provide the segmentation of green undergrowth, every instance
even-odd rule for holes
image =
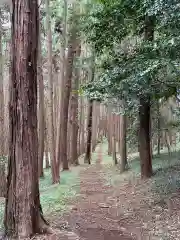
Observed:
[[[168,155],[167,149],[162,149],[160,157],[154,154],[153,159],[153,174],[152,178],[148,180],[147,185],[148,183],[148,189],[153,193],[163,199],[164,198],[171,196],[171,194],[176,193],[180,188],[180,145],[178,144],[176,148],[178,150],[172,152]],[[136,183],[136,181],[140,176],[140,161],[138,154],[128,155],[128,161],[129,169],[120,175],[120,172],[118,166],[114,166],[112,159],[112,157],[107,155],[107,149],[108,147],[106,142],[102,148],[103,161],[102,163],[106,172],[107,185],[117,186],[129,183]]]
[[[74,168],[69,171],[65,171],[61,172],[61,177],[60,175],[61,180],[60,184],[52,184],[51,171],[49,170],[45,170],[45,177],[42,179],[40,179],[40,195],[42,207],[45,214],[48,214],[52,212],[61,212],[65,210],[66,210],[67,200],[74,197],[78,194],[79,190],[79,174],[81,167],[76,167],[78,168]]]
[[[70,201],[74,198],[77,197],[80,191],[80,179],[79,177],[80,171],[88,167],[91,167],[88,165],[83,163],[84,159],[84,158],[83,154],[79,159],[80,165],[76,167],[70,167],[70,171],[61,171],[60,176],[60,184],[52,184],[52,182],[51,169],[45,169],[44,172],[44,178],[41,178],[39,182],[40,186],[40,196],[42,208],[45,215],[49,216],[49,215],[58,213],[58,215],[63,213],[64,211],[68,211],[70,206],[68,203]],[[0,198],[0,230],[3,230],[3,226],[4,206],[5,208],[4,199]],[[96,161],[97,155],[98,157],[96,150],[92,155],[92,163],[93,165]]]
[[[74,198],[74,197],[78,195],[80,189],[80,185],[79,174],[81,170],[85,168],[85,165],[80,165],[82,166],[73,167],[68,171],[62,171],[60,174],[60,184],[52,184],[51,169],[45,169],[44,172],[44,178],[40,178],[40,195],[41,203],[45,216],[55,212],[59,212],[57,213],[60,214],[67,210],[68,210],[68,200],[70,200]],[[5,206],[3,198],[0,198],[0,230],[3,230],[3,224],[4,206]]]

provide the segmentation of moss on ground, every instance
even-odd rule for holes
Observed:
[[[47,215],[54,212],[61,212],[61,213],[66,210],[67,206],[67,200],[72,198],[76,196],[80,190],[79,185],[79,174],[83,167],[84,166],[80,166],[76,167],[72,167],[70,171],[65,171],[61,172],[61,183],[52,185],[51,170],[49,169],[45,169],[44,174],[45,172],[45,177],[41,179],[40,180],[40,194],[41,202],[44,214]],[[0,230],[4,229],[3,228],[3,225],[4,207],[5,206],[3,198],[0,198]]]
[[[79,190],[79,174],[81,167],[76,167],[78,168],[74,168],[69,171],[65,171],[61,172],[61,180],[60,184],[56,184],[52,185],[51,171],[49,170],[45,170],[45,175],[44,179],[40,179],[40,195],[42,207],[45,214],[50,214],[48,213],[62,211],[66,209],[67,202],[68,201],[66,200],[74,197],[78,194]]]
[[[154,155],[153,158],[153,175],[151,179],[147,183],[149,189],[150,187],[151,192],[163,199],[164,198],[171,196],[171,194],[176,193],[180,188],[180,153],[179,148],[180,150],[180,145],[177,146],[177,151],[171,152],[173,153],[168,154],[167,149],[163,149],[160,156]],[[133,182],[136,181],[136,178],[140,177],[140,160],[136,153],[132,155],[134,156],[130,156],[129,166],[129,170],[124,172],[125,173],[120,174],[118,167],[113,165],[112,157],[107,155],[107,144],[104,144],[103,148],[103,164],[107,174],[106,175],[107,185],[117,186],[120,184],[125,184],[129,182]]]

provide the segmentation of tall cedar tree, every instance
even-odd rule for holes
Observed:
[[[55,145],[54,130],[54,126],[53,107],[53,85],[52,66],[52,36],[51,25],[50,6],[50,1],[48,0],[45,1],[46,9],[46,19],[47,35],[47,39],[48,59],[48,128],[50,140],[50,149],[51,161],[52,179],[53,183],[57,183],[60,181],[59,178],[59,174],[57,174],[57,171],[59,171],[59,169],[57,169],[55,156]]]
[[[85,155],[84,162],[90,164],[91,164],[91,153],[92,137],[92,123],[93,107],[93,100],[89,100],[88,107],[88,113],[87,128],[87,142]]]
[[[45,140],[45,123],[44,116],[45,118],[44,109],[44,83],[43,79],[42,62],[42,57],[41,48],[42,50],[41,43],[41,39],[39,35],[39,37],[38,62],[38,67],[37,71],[38,75],[38,79],[39,89],[38,87],[39,93],[39,110],[38,114],[39,114],[38,118],[39,120],[38,124],[39,124],[38,128],[39,136],[38,134],[39,140],[38,158],[39,170],[39,175],[40,177],[44,177],[43,164],[44,156],[44,152],[45,146],[44,148],[45,143],[44,138]],[[40,22],[39,24],[39,29],[40,27]]]
[[[140,98],[139,117],[140,124],[139,131],[139,147],[141,166],[141,177],[144,178],[148,178],[152,176],[152,167],[151,150],[150,131],[150,104],[151,104],[149,96],[143,96]],[[145,19],[144,41],[153,41],[154,35],[154,19],[151,17],[146,16]]]
[[[37,124],[37,66],[38,44],[38,4],[37,0],[14,0],[12,8],[12,71],[10,83],[10,103],[9,107],[10,129],[10,138],[8,164],[7,191],[5,210],[5,217],[4,222],[6,235],[20,237],[24,239],[40,232],[43,222],[40,203],[39,194],[38,169],[38,147]]]
[[[71,117],[71,130],[72,128],[71,137],[71,149],[70,147],[71,152],[72,164],[77,165],[79,165],[78,158],[78,132],[79,128],[78,123],[78,88],[79,84],[80,70],[78,66],[76,66],[74,70],[74,77],[72,80],[72,91],[73,89],[71,96]],[[79,59],[81,52],[81,44],[78,40],[77,42],[77,46],[76,57],[78,57]]]
[[[68,43],[68,47],[67,58],[65,74],[64,91],[62,105],[62,111],[63,113],[61,121],[61,130],[60,141],[61,145],[60,148],[61,160],[63,164],[63,170],[68,170],[69,168],[67,153],[67,144],[68,120],[68,113],[70,98],[71,90],[72,86],[72,77],[73,69],[74,57],[76,53],[76,33],[77,35],[76,29],[74,25],[74,23],[73,22],[69,34],[70,34]]]

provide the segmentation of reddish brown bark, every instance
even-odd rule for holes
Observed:
[[[0,196],[3,197],[5,196],[6,188],[6,183],[5,164],[4,158],[5,154],[5,134],[4,127],[5,129],[4,118],[4,114],[5,110],[4,105],[4,101],[3,76],[3,63],[2,44],[2,36],[1,15],[1,9],[0,11],[0,180],[1,178],[0,185]]]
[[[2,46],[2,34],[1,17],[1,9],[0,12],[0,161],[2,156],[3,158],[4,154],[5,146],[4,129],[5,125],[4,124],[4,98],[3,81],[3,63]]]
[[[141,169],[141,177],[144,178],[148,178],[152,176],[152,171],[151,146],[151,131],[150,104],[150,96],[146,95],[145,96],[141,96],[140,100],[139,115],[140,126],[139,127],[139,149],[140,153]],[[149,16],[145,16],[144,33],[144,40],[147,41],[152,41],[154,37],[154,21],[153,17]],[[150,83],[150,78],[149,81]]]
[[[70,147],[71,153],[71,162],[75,165],[79,165],[78,158],[78,128],[79,130],[78,121],[78,96],[79,78],[80,76],[79,69],[76,67],[74,71],[75,72],[74,76],[75,75],[72,83],[72,87],[71,106],[71,127],[72,131],[71,136],[71,149]],[[81,52],[81,46],[80,43],[77,47],[77,49],[76,56],[79,57]]]
[[[114,164],[117,165],[118,161],[117,163],[116,148],[116,115],[114,112],[112,115],[111,113],[112,124],[111,122],[112,126],[112,131],[113,129],[112,136],[112,156]]]
[[[49,145],[51,160],[52,181],[52,183],[57,183],[60,181],[59,176],[59,168],[57,168],[55,154],[55,144],[54,125],[53,105],[53,85],[52,66],[52,38],[51,25],[50,6],[50,1],[48,0],[46,0],[46,19],[47,35],[47,39],[48,59],[48,127],[47,125],[49,132]]]
[[[121,156],[120,171],[123,172],[124,172],[127,166],[127,152],[126,137],[126,115],[124,114],[125,115],[121,115],[120,133],[120,158]]]
[[[94,102],[93,113],[94,111],[93,116],[93,125],[92,140],[92,152],[94,152],[96,148],[98,141],[98,128],[99,112],[99,104],[98,102]]]
[[[39,116],[38,121],[39,119],[38,126],[39,133],[38,136],[38,141],[39,145],[38,154],[39,172],[39,176],[42,177],[44,177],[43,165],[44,155],[44,144],[45,132],[44,109],[44,83],[42,69],[42,65],[41,46],[41,40],[39,35],[39,42],[38,63],[38,67],[37,71],[38,75],[38,79],[39,89],[38,87],[39,93]]]
[[[141,177],[144,178],[148,178],[152,176],[152,168],[151,153],[150,134],[150,100],[148,100],[140,99],[139,116],[140,125],[139,128],[139,149],[140,153],[141,171]]]
[[[93,114],[92,116],[93,110],[93,100],[89,100],[88,110],[87,131],[87,143],[85,155],[84,162],[90,164],[91,164],[91,153],[92,137],[92,118]]]
[[[157,115],[157,154],[160,155],[161,145],[161,127],[160,114],[160,110],[159,101],[157,101],[157,109],[158,107],[157,113],[158,117]]]
[[[68,121],[68,116],[69,104],[72,80],[73,65],[75,50],[75,44],[76,34],[73,29],[71,33],[68,46],[67,63],[65,75],[65,84],[63,97],[62,108],[63,116],[62,114],[61,124],[61,128],[60,145],[61,143],[60,149],[60,153],[61,159],[63,166],[63,170],[68,170],[69,168],[68,164],[67,151],[67,141]]]
[[[48,141],[47,130],[45,127],[45,156],[46,166],[45,164],[46,169],[50,167],[49,156],[49,148]]]
[[[108,114],[107,112],[108,116],[107,123],[107,130],[108,128],[107,132],[108,130],[107,136],[108,134],[108,155],[111,155],[112,153],[112,118],[110,109],[108,106]]]
[[[120,160],[120,171],[123,172],[125,171],[128,166],[127,159],[127,146],[126,139],[127,123],[127,116],[125,114],[125,101],[123,100],[121,100],[121,110],[122,114],[119,117],[119,134],[119,144]]]
[[[38,38],[38,5],[37,0],[13,0],[12,27],[12,72],[10,84],[10,103],[9,107],[10,129],[9,155],[8,162],[7,193],[6,201],[4,222],[6,235],[21,237],[24,239],[33,235],[41,231],[41,209],[39,195],[38,166],[38,147],[37,124],[37,60]]]
[[[81,132],[79,140],[80,142],[80,154],[83,154],[85,151],[85,130],[84,132],[85,128],[85,124],[84,111],[85,111],[84,107],[85,109],[84,104],[84,100],[82,96],[81,97],[80,102],[81,106],[80,111],[80,130]]]
[[[58,84],[60,88],[59,95],[60,93],[59,100],[59,104],[58,104],[60,108],[59,110],[57,122],[57,131],[56,150],[56,156],[57,170],[58,174],[60,173],[61,155],[61,149],[62,135],[63,111],[64,92],[65,82],[65,75],[66,59],[65,52],[66,54],[67,40],[67,13],[68,9],[67,2],[68,1],[64,0],[63,20],[62,41],[61,51],[61,56],[62,62],[60,71],[61,71],[60,77],[60,81]]]

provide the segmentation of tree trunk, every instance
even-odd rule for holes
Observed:
[[[75,71],[75,75],[73,81],[72,88],[71,107],[71,125],[72,129],[71,142],[71,154],[72,160],[71,160],[74,165],[79,165],[78,158],[78,128],[79,130],[78,121],[78,95],[79,79],[80,75],[78,67],[76,67],[74,71]],[[80,42],[77,46],[78,50],[77,48],[76,56],[80,58],[81,48]]]
[[[126,137],[126,116],[124,112],[121,116],[120,129],[120,154],[121,160],[120,167],[120,171],[123,172],[126,170],[127,164],[127,154]],[[123,107],[124,109],[124,106]]]
[[[117,129],[118,133],[118,151],[121,157],[121,122],[122,118],[121,120],[121,115],[118,115],[118,131]]]
[[[150,96],[146,95],[147,96],[142,96],[140,97],[139,118],[140,122],[139,137],[139,148],[140,152],[141,170],[141,177],[144,178],[148,178],[152,176],[152,169],[151,148],[151,140],[150,135],[151,137],[151,132],[150,127],[151,129],[150,122]],[[153,17],[149,16],[145,16],[144,33],[144,40],[147,41],[153,41],[154,35],[154,21]],[[150,80],[149,78],[148,84],[150,84]]]
[[[81,106],[80,111],[80,127],[81,131],[80,140],[80,152],[82,155],[85,151],[85,116],[84,118],[85,113],[84,115],[85,108],[84,104],[85,102],[83,98],[83,96],[81,96],[80,102]]]
[[[0,186],[0,196],[3,197],[5,196],[6,188],[6,184],[5,165],[5,134],[4,130],[5,126],[4,121],[4,112],[5,110],[4,105],[4,101],[3,76],[3,64],[2,45],[2,35],[1,16],[1,9],[0,11],[0,179],[1,177]]]
[[[46,169],[50,168],[49,155],[49,149],[48,138],[47,133],[47,129],[45,126],[45,160],[46,164],[45,167]]]
[[[67,10],[67,0],[64,0],[64,10],[63,15],[64,13],[63,20],[63,30],[62,39],[61,56],[62,60],[61,69],[61,74],[59,86],[60,86],[60,95],[59,100],[60,100],[59,104],[60,108],[58,115],[58,122],[57,127],[58,125],[57,131],[56,150],[56,154],[57,170],[59,174],[60,167],[61,161],[62,163],[61,154],[62,135],[63,113],[63,106],[64,96],[65,78],[65,63],[66,59],[65,52],[67,45]]]
[[[94,101],[93,114],[93,125],[92,140],[92,152],[94,152],[96,148],[98,139],[97,140],[98,134],[98,127],[99,111],[99,103]]]
[[[38,86],[39,94],[39,108],[38,127],[39,131],[38,138],[39,147],[38,152],[39,173],[40,178],[41,177],[44,177],[43,167],[44,153],[44,148],[45,130],[45,125],[44,116],[45,118],[44,111],[44,85],[42,69],[42,61],[41,50],[42,52],[41,45],[41,35],[39,35],[39,41],[38,45],[39,49],[38,56],[38,70],[37,68],[38,74],[38,80],[39,88]],[[39,27],[40,29],[40,25],[39,23]]]
[[[112,153],[112,123],[111,119],[112,121],[110,107],[108,107],[108,112],[107,110],[108,117],[107,124],[108,134],[107,132],[108,138],[108,155],[110,156]]]
[[[87,143],[85,155],[84,162],[90,164],[91,164],[91,153],[92,137],[92,121],[93,105],[93,100],[90,100],[89,102],[88,111],[87,126]]]
[[[0,12],[0,159],[4,157],[4,139],[5,141],[4,136],[4,98],[3,81],[3,63],[2,46],[2,34],[1,17],[1,9]]]
[[[158,106],[158,111],[157,122],[158,120],[157,125],[157,154],[160,155],[161,145],[161,129],[160,114],[160,110],[159,101],[157,102],[158,104],[157,108]]]
[[[48,115],[49,113],[48,122],[48,126],[50,142],[50,149],[51,163],[52,175],[52,179],[53,183],[58,183],[59,181],[59,177],[57,173],[57,169],[55,155],[55,147],[54,128],[53,109],[53,88],[52,65],[52,39],[51,26],[50,13],[49,4],[49,0],[46,0],[46,23],[48,39],[47,43],[48,53]]]
[[[73,70],[73,64],[75,51],[76,41],[75,43],[76,37],[76,33],[73,25],[70,34],[68,46],[67,61],[65,75],[65,85],[63,97],[62,107],[63,115],[62,113],[61,125],[60,146],[60,150],[61,158],[63,165],[63,170],[69,170],[67,154],[67,135],[68,127],[67,129],[68,123],[68,116],[69,104],[71,89],[72,74]]]
[[[165,143],[168,150],[168,153],[170,156],[171,152],[171,146],[169,137],[168,130],[165,130]]]
[[[114,164],[117,165],[118,163],[116,153],[116,143],[117,145],[116,140],[116,116],[115,114],[111,114],[112,116],[112,123],[111,123],[113,128],[112,143],[112,155]]]
[[[5,215],[4,222],[6,235],[12,236],[16,235],[17,238],[23,238],[30,237],[37,233],[41,232],[42,228],[42,215],[39,196],[38,165],[38,147],[37,124],[37,65],[38,33],[38,4],[37,0],[32,1],[22,0],[13,0],[12,27],[12,72],[10,84],[10,102],[9,107],[10,129],[9,155],[8,160],[7,194],[5,208]]]
[[[140,153],[141,169],[141,177],[144,178],[148,178],[152,176],[152,165],[150,149],[151,148],[150,141],[150,100],[148,100],[140,99],[139,116],[140,125],[139,128],[139,149]]]
[[[5,161],[2,157],[2,159],[0,159],[0,179],[1,177],[0,186],[0,197],[4,197],[2,198],[6,197],[6,190],[7,192],[6,185],[6,173],[5,169],[6,165],[5,166]]]

